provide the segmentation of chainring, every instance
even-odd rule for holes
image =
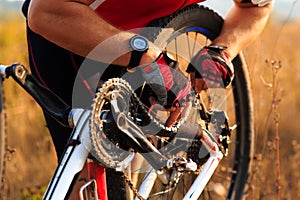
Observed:
[[[92,106],[92,110],[90,120],[90,132],[92,147],[91,153],[100,163],[106,167],[113,168],[120,168],[126,167],[128,160],[133,156],[133,152],[129,150],[122,149],[116,141],[115,143],[113,138],[109,138],[104,132],[104,127],[107,120],[114,120],[112,119],[107,119],[108,115],[111,115],[111,100],[117,96],[118,100],[125,102],[129,102],[130,92],[127,86],[126,87],[119,78],[111,79],[104,83],[97,93]],[[122,108],[124,112],[128,112],[130,108],[123,103],[119,105],[125,106]]]
[[[142,127],[145,124],[151,123],[152,130],[156,128],[157,129],[175,133],[178,129],[186,121],[189,112],[176,124],[171,127],[164,126],[164,122],[162,122],[154,116],[140,99],[127,81],[121,78],[112,78],[105,82],[97,92],[93,102],[90,120],[90,132],[92,147],[91,153],[96,160],[106,167],[118,169],[123,171],[129,163],[134,154],[134,149],[131,149],[127,139],[117,127],[114,117],[114,109],[121,111],[126,115],[144,131],[142,132],[147,132],[147,128]]]

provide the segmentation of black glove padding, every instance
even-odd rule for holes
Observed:
[[[190,92],[190,84],[188,80],[178,68],[177,62],[169,58],[163,51],[155,61],[149,65],[145,67],[141,67],[142,75],[143,77],[157,96],[159,103],[164,106],[169,107],[176,102],[180,102],[185,101],[187,96]]]

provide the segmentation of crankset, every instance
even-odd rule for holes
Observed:
[[[122,168],[128,164],[128,157],[131,157],[132,153],[135,152],[146,153],[151,152],[150,157],[161,157],[161,160],[167,160],[148,140],[146,136],[150,134],[153,135],[163,132],[167,132],[171,135],[177,131],[186,118],[183,117],[182,121],[171,127],[166,127],[163,122],[162,122],[156,118],[155,113],[150,112],[146,105],[143,103],[127,81],[121,78],[113,78],[106,81],[98,91],[94,100],[91,116],[90,123],[92,150],[92,155],[102,164],[108,167],[115,168]],[[147,161],[151,162],[151,158]],[[162,163],[158,165],[166,165]]]
[[[181,121],[171,127],[167,127],[156,117],[156,113],[152,113],[146,105],[135,92],[127,81],[121,78],[112,78],[105,82],[98,91],[94,100],[91,114],[90,125],[90,129],[92,148],[92,155],[102,164],[107,167],[123,170],[132,159],[134,152],[146,153],[150,152],[148,161],[157,169],[165,165],[168,160],[173,159],[175,155],[168,155],[167,159],[164,154],[160,153],[158,146],[154,146],[148,139],[148,135],[156,136],[161,135],[165,137],[171,138],[176,135],[181,125],[185,123],[187,116],[182,117]],[[223,127],[220,133],[219,129],[215,131],[222,134],[219,137],[220,147],[226,154],[230,134],[227,123],[220,124],[222,119],[227,120],[225,112],[217,112],[209,113],[204,110],[202,104],[197,104],[201,106],[201,111],[197,110],[202,119],[205,118],[206,124],[213,123],[215,128]],[[192,160],[198,157],[200,141],[199,136],[187,142],[188,148],[188,159],[193,153]],[[191,132],[198,132],[197,128]],[[193,146],[198,144],[198,149]],[[157,160],[162,160],[158,165]],[[151,163],[152,159],[157,161]],[[199,161],[199,165],[203,163]],[[187,115],[190,113],[186,111]]]

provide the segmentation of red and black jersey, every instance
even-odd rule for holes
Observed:
[[[148,23],[156,19],[167,16],[182,8],[183,8],[191,4],[200,3],[206,0],[96,0],[95,2],[99,1],[99,5],[94,8],[97,13],[103,18],[113,25],[121,29],[126,30],[143,27],[147,26]],[[233,0],[242,7],[246,7],[253,6],[253,2],[260,2],[271,1],[269,0]]]
[[[169,15],[178,10],[188,5],[201,2],[206,0],[104,0],[99,6],[95,8],[95,12],[96,12],[102,17],[110,23],[115,26],[121,29],[126,30],[142,27],[144,27],[151,21],[155,19],[163,17]]]

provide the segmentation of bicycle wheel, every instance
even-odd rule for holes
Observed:
[[[5,156],[7,147],[6,127],[6,119],[4,103],[3,88],[2,82],[3,83],[2,77],[0,77],[0,194],[2,193],[4,185],[4,181],[5,165]]]
[[[249,76],[242,53],[233,60],[235,71],[235,77],[230,88],[217,90],[219,89],[210,89],[200,95],[207,97],[208,104],[213,104],[208,106],[223,110],[224,109],[229,117],[230,125],[236,127],[232,134],[229,155],[223,159],[202,196],[202,199],[242,199],[246,190],[247,181],[251,168],[251,160],[253,152],[254,137],[253,128],[252,103]],[[158,46],[164,48],[173,58],[177,60],[184,72],[192,56],[202,47],[206,45],[220,34],[223,23],[223,19],[211,9],[197,5],[192,5],[169,16],[158,20],[150,24],[150,27],[161,27],[153,32],[148,31],[143,34]],[[164,199],[164,196],[168,199],[181,199],[186,191],[184,187],[189,187],[193,175],[190,173],[183,175],[175,190],[178,194],[171,194],[168,192],[164,195],[153,195],[153,199]],[[211,103],[212,98],[217,99]]]
[[[222,89],[210,89],[202,92],[201,95],[207,108],[219,110],[225,110],[230,120],[230,126],[236,127],[232,132],[230,149],[229,154],[222,162],[214,174],[201,198],[204,199],[241,199],[245,192],[247,181],[251,168],[251,160],[253,151],[254,135],[253,130],[252,103],[249,76],[243,57],[240,55],[234,59],[233,63],[235,68],[235,78],[230,88]],[[221,30],[223,23],[223,19],[213,11],[202,6],[196,5],[191,5],[169,16],[157,20],[150,24],[142,34],[152,41],[156,45],[166,50],[166,52],[180,63],[180,67],[184,72],[192,57],[198,50],[218,36]],[[112,152],[109,147],[114,145],[105,145],[105,141],[109,137],[103,137],[103,134],[97,134],[102,132],[103,126],[96,125],[99,117],[106,114],[101,112],[105,106],[110,106],[107,102],[109,98],[103,97],[109,92],[116,89],[122,100],[127,102],[129,91],[126,85],[118,81],[111,80],[100,91],[95,99],[95,103],[92,114],[91,129],[95,136],[95,146],[95,156],[103,165],[114,168],[115,163],[119,163],[128,156],[128,152],[123,154],[118,153],[119,145]],[[192,181],[197,174],[190,173],[176,174],[177,178],[167,179],[169,182],[160,183],[161,179],[157,179],[152,193],[148,199],[182,199]],[[134,182],[130,180],[127,174],[123,180],[119,178],[124,174],[118,172],[112,177],[107,177],[107,183],[109,199],[130,199],[131,194],[138,194],[135,189],[139,187],[140,181]],[[115,137],[111,136],[111,141],[123,142],[119,139],[122,135],[122,132]],[[198,115],[190,114],[189,122],[193,120],[202,123],[200,119],[191,119]],[[129,182],[131,192],[126,189],[123,181]],[[205,162],[206,154],[198,160]],[[172,179],[174,187],[164,188],[169,186]],[[208,153],[199,151],[195,153],[198,155]],[[129,173],[135,174],[140,171],[136,170]],[[145,169],[141,169],[141,174],[145,173]],[[113,83],[114,87],[106,87]],[[128,108],[129,104],[124,104],[125,107]],[[185,152],[191,151],[189,147]],[[137,186],[132,185],[137,182]],[[105,148],[109,150],[108,154]],[[135,95],[134,99],[139,96]],[[111,130],[112,133],[117,131]]]

